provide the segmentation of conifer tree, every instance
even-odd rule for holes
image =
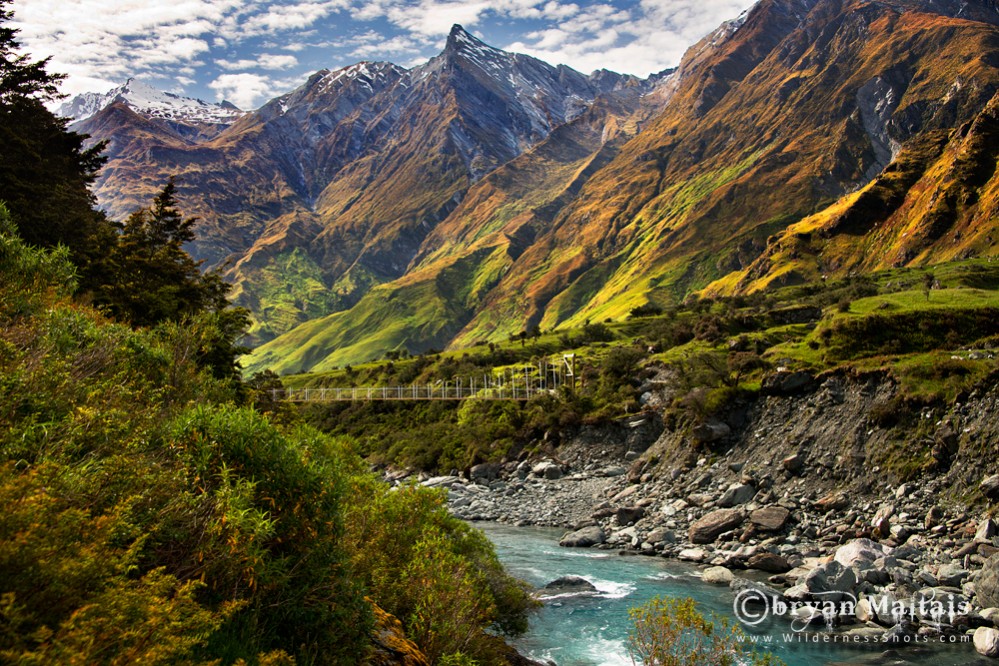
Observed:
[[[86,290],[107,277],[100,274],[108,268],[102,262],[114,240],[114,227],[94,206],[94,200],[88,188],[105,160],[101,155],[104,143],[85,148],[86,136],[68,131],[66,121],[56,117],[44,105],[59,98],[57,87],[64,76],[47,72],[48,59],[35,61],[20,52],[16,29],[8,26],[14,15],[8,8],[12,0],[0,0],[0,201],[5,202],[22,238],[29,244],[46,247],[65,245],[80,271],[81,287]]]
[[[216,272],[202,273],[199,264],[184,250],[183,245],[195,239],[194,227],[198,218],[185,218],[177,208],[175,179],[171,178],[149,207],[134,212],[126,219],[113,255],[114,270],[112,283],[105,286],[98,303],[107,307],[115,317],[140,326],[152,326],[164,321],[180,321],[202,312],[220,312],[228,306],[227,295],[229,287]]]

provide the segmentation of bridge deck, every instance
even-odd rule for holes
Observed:
[[[276,389],[271,392],[275,400],[290,402],[345,402],[368,401],[464,400],[473,398],[483,400],[527,400],[540,394],[552,393],[552,389],[522,386],[501,388],[445,387],[393,386],[389,387],[323,388],[286,389]]]

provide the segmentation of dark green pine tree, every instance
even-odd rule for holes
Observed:
[[[105,286],[97,300],[115,316],[139,326],[152,326],[165,321],[181,321],[202,312],[220,312],[228,306],[227,294],[230,288],[216,272],[201,273],[200,263],[191,258],[182,245],[195,239],[194,227],[198,218],[185,218],[177,209],[175,180],[171,178],[149,207],[134,212],[125,220],[112,261],[115,267],[112,283]]]
[[[108,267],[103,260],[114,241],[114,226],[94,206],[94,200],[88,188],[105,160],[101,155],[103,143],[85,149],[86,136],[67,131],[66,120],[55,117],[44,104],[59,98],[57,87],[63,76],[46,72],[47,60],[33,61],[26,55],[20,53],[16,30],[8,26],[13,16],[8,7],[12,0],[0,0],[0,200],[6,204],[22,238],[31,245],[47,247],[63,244],[70,250],[70,257],[79,268],[81,289],[88,291],[94,284],[106,281]]]

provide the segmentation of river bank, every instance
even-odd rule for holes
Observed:
[[[784,461],[779,471],[758,472],[727,458],[697,460],[689,468],[679,465],[668,476],[642,473],[642,461],[618,446],[580,447],[565,444],[559,458],[477,466],[464,475],[424,478],[422,484],[447,489],[450,509],[459,518],[521,526],[560,527],[562,545],[601,551],[625,551],[700,566],[702,580],[731,587],[731,593],[717,595],[730,604],[737,597],[750,600],[747,615],[785,614],[788,622],[829,628],[852,639],[905,646],[928,641],[968,640],[967,657],[975,655],[970,640],[976,638],[981,653],[990,655],[998,633],[999,526],[991,517],[939,505],[940,480],[886,488],[881,500],[834,491],[818,496],[808,489],[805,472],[794,459]]]
[[[610,550],[560,548],[557,541],[563,532],[560,528],[516,527],[501,523],[477,523],[494,544],[503,563],[511,573],[539,588],[561,576],[580,576],[594,584],[593,592],[564,593],[548,599],[541,610],[532,617],[530,632],[513,642],[518,651],[543,663],[549,660],[561,666],[631,666],[626,643],[631,624],[627,611],[658,595],[692,597],[704,614],[714,614],[735,622],[731,596],[702,580],[703,567],[674,560],[630,555]],[[873,643],[825,642],[835,634],[820,626],[799,634],[789,623],[776,618],[745,629],[750,641],[782,659],[789,666],[828,666],[844,664],[902,664],[925,666],[964,666],[970,663],[968,646],[925,641],[901,650]]]

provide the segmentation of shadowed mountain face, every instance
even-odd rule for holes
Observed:
[[[190,209],[204,218],[196,251],[214,264],[228,258],[240,299],[255,313],[257,341],[276,337],[250,356],[249,368],[300,372],[369,359],[392,349],[422,350],[503,338],[536,324],[546,328],[625,315],[637,305],[678,301],[692,292],[735,293],[836,273],[996,253],[996,92],[999,88],[999,14],[993,2],[866,2],[855,0],[762,0],[748,14],[724,25],[689,50],[678,69],[645,81],[601,71],[590,76],[491,48],[455,27],[442,54],[412,71],[372,62],[316,75],[300,89],[244,116],[213,138],[192,139],[152,118],[114,104],[84,122],[83,130],[112,140],[112,157],[97,194],[116,215],[145,199],[170,174],[180,175]]]

